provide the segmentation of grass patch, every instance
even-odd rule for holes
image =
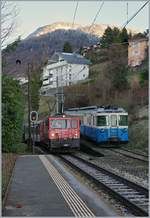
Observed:
[[[24,154],[28,153],[28,149],[27,144],[23,143],[19,143],[15,145],[13,145],[12,152],[13,152],[20,155],[23,154]]]
[[[148,120],[137,120],[139,121],[135,121],[130,125],[129,126],[129,142],[127,146],[126,144],[126,148],[132,150],[138,151],[145,154],[148,154]]]

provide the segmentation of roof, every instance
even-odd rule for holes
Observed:
[[[54,53],[66,61],[70,64],[82,64],[87,65],[91,64],[90,60],[87,59],[81,55],[76,53],[69,53],[59,52]]]
[[[76,112],[80,112],[82,111],[84,113],[89,112],[94,113],[92,112],[103,113],[113,113],[126,112],[123,108],[119,107],[111,106],[112,105],[108,105],[106,106],[92,106],[84,107],[76,108],[72,108],[65,111],[70,112],[74,111],[73,112],[75,111]]]
[[[128,43],[133,42],[139,42],[148,41],[148,38],[146,37],[142,37],[138,38],[134,38],[127,40],[130,42]]]

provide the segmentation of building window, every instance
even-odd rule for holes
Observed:
[[[61,62],[65,60],[63,59],[58,60]]]
[[[134,48],[138,46],[137,42],[132,42],[132,47]]]
[[[71,80],[71,74],[69,74],[69,80]]]
[[[140,54],[140,51],[138,50],[133,50],[132,53],[133,56],[136,56]]]
[[[46,77],[42,80],[45,81],[49,80],[48,79],[48,77]]]
[[[85,74],[83,74],[83,77],[85,77]]]
[[[53,76],[53,74],[51,73],[49,73],[49,78],[52,78]]]

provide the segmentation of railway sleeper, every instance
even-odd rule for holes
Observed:
[[[115,187],[117,188],[114,188],[114,190],[119,191],[119,190],[122,191],[131,191],[129,192],[133,191],[133,189],[127,188],[117,187],[119,188]]]
[[[144,202],[148,202],[147,199],[142,198],[138,198],[134,197],[136,198],[132,197],[132,198],[125,196],[127,198],[131,201],[134,202],[142,202],[140,201]]]
[[[95,178],[100,179],[105,179],[103,178],[108,179],[109,179],[111,178],[107,176],[107,178],[105,175],[101,176],[99,175],[95,175]]]
[[[112,186],[110,185],[115,185],[120,186],[120,184],[119,183],[115,183],[105,182],[105,184],[109,185]]]
[[[98,181],[96,178],[95,179],[92,171],[89,175],[87,168],[88,167],[84,165],[84,167],[78,164],[72,163],[72,160],[69,161],[67,157],[67,161],[65,157],[65,161],[69,162],[69,164],[70,164],[74,167],[78,169],[88,177],[89,178],[94,180],[92,181],[96,181],[94,182],[99,185],[100,183],[101,185],[106,191],[110,193],[111,191],[111,194],[119,200],[125,205],[132,209],[132,211],[133,211],[135,215],[142,216],[148,216],[148,214],[147,207],[144,211],[143,208],[137,205],[134,205],[136,204],[125,197],[121,196],[122,195],[118,193],[114,190],[116,186],[118,189],[118,183],[117,185],[113,185],[112,183],[111,187],[107,186],[106,188],[106,184],[101,182],[102,181]],[[121,184],[119,186],[123,188],[124,189],[129,189],[129,186]]]
[[[119,191],[119,193],[126,195],[128,195],[132,193],[133,194],[138,194],[138,192],[134,191],[136,192],[129,192],[123,191]]]
[[[128,187],[123,184],[119,184],[119,187],[128,188]],[[118,184],[112,184],[110,185],[115,187],[116,186],[117,188]]]
[[[132,197],[135,198],[135,197],[138,198],[143,199],[141,198],[146,199],[147,199],[145,195],[139,194],[135,195],[137,194],[133,195],[132,191],[128,196],[130,196],[132,199]]]
[[[149,202],[145,203],[141,203],[137,205],[144,207],[145,206],[147,210],[147,207],[149,203]]]
[[[111,182],[119,182],[117,181],[116,180],[109,177],[104,177],[106,176],[101,177],[93,175],[95,176],[95,178],[103,180],[103,179]]]

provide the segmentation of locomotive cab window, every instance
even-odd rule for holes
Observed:
[[[58,129],[63,129],[67,128],[67,120],[51,120],[51,128]]]
[[[77,128],[78,127],[78,123],[77,120],[72,120],[71,123],[71,127],[73,128]]]
[[[108,125],[107,120],[107,116],[97,116],[97,126],[107,126]]]
[[[128,116],[126,115],[120,115],[119,118],[119,125],[122,126],[127,126],[128,124]]]

